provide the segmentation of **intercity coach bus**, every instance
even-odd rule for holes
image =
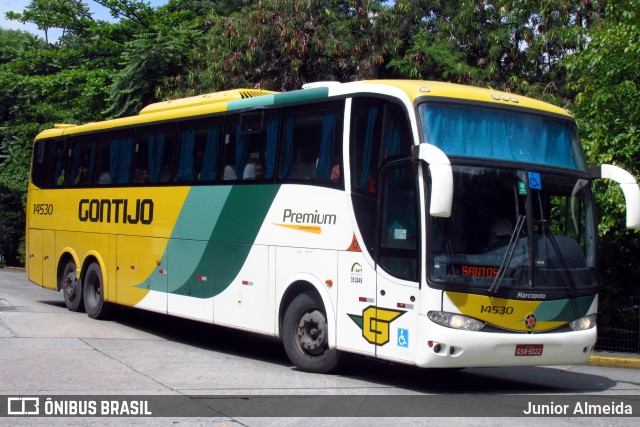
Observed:
[[[278,337],[296,368],[324,373],[335,369],[346,352],[424,367],[475,367],[585,363],[596,342],[596,217],[591,181],[602,177],[620,183],[627,202],[627,227],[640,228],[640,191],[633,176],[616,166],[588,167],[571,114],[560,108],[515,94],[438,82],[381,80],[347,83],[318,82],[287,93],[240,89],[151,104],[134,116],[80,125],[55,125],[35,138],[27,207],[28,279],[44,287],[63,292],[67,308],[99,319],[108,316],[115,305],[139,308]]]

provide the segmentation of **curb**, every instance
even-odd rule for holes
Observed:
[[[15,267],[7,266],[1,267],[0,265],[0,269],[11,270],[23,271],[24,273],[26,270],[26,268],[24,267]]]
[[[630,357],[621,355],[619,356],[614,356],[594,355],[589,358],[588,364],[589,366],[612,367],[623,368],[640,369],[640,358],[636,357]]]

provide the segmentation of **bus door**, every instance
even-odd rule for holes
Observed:
[[[395,160],[387,163],[381,168],[379,184],[380,188],[377,221],[376,251],[377,289],[377,310],[370,324],[376,338],[376,356],[389,359],[412,361],[417,343],[417,328],[419,315],[420,218],[416,166],[409,160]]]

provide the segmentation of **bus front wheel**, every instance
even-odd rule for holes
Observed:
[[[84,277],[84,287],[83,291],[84,295],[84,301],[85,309],[89,317],[96,319],[105,319],[111,314],[112,305],[104,301],[104,286],[100,267],[96,262],[89,265]]]
[[[328,348],[328,326],[323,305],[319,298],[307,293],[302,293],[294,298],[287,308],[283,321],[283,329],[282,334],[285,351],[295,366],[304,371],[319,373],[326,373],[336,369],[341,359],[340,354],[337,350]]]
[[[68,309],[69,310],[74,312],[83,311],[84,307],[82,289],[82,285],[76,274],[76,266],[75,261],[71,260],[66,263],[60,279],[60,287],[63,291],[65,304]]]

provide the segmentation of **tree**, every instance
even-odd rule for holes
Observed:
[[[22,194],[20,191],[12,190],[0,184],[0,206],[3,206],[0,210],[0,254],[8,265],[17,266],[24,264],[24,259],[21,259],[20,246],[24,239],[25,218],[25,214],[23,206]]]
[[[638,60],[640,56],[640,0],[616,0],[608,3],[603,16],[595,25],[587,29],[576,29],[576,37],[589,42],[581,52],[566,56],[562,62],[567,71],[570,89],[576,94],[571,107],[575,112],[580,131],[589,161],[593,164],[611,163],[621,165],[636,177],[640,177],[640,75]],[[640,280],[640,268],[637,263],[640,250],[640,233],[636,230],[626,230],[624,224],[625,203],[622,193],[616,183],[600,180],[595,183],[596,197],[601,216],[599,225],[600,271],[599,281],[602,287],[600,303],[601,321],[620,330],[630,329],[636,338],[639,318],[637,284]]]
[[[78,31],[90,25],[92,18],[87,5],[80,0],[31,0],[25,9],[23,13],[7,12],[7,19],[17,20],[23,23],[29,22],[35,24],[39,30],[45,31],[45,41],[49,44],[48,35],[49,30],[53,28],[59,28],[63,29],[63,36],[66,31],[71,30]]]
[[[566,81],[563,68],[559,66],[559,60],[567,54],[580,48],[583,39],[571,37],[570,28],[588,28],[601,13],[601,3],[597,2],[574,0],[554,0],[543,2],[514,2],[506,0],[485,1],[465,0],[444,0],[440,1],[419,1],[419,6],[410,9],[410,13],[419,14],[419,19],[414,18],[415,25],[407,41],[405,51],[398,52],[391,64],[392,68],[402,75],[414,78],[452,81],[458,83],[495,87],[514,92],[519,92],[539,98],[565,95],[563,88]]]
[[[381,76],[389,56],[411,26],[406,23],[398,27],[399,20],[391,15],[395,9],[384,5],[385,1],[264,0],[247,2],[241,10],[230,6],[228,16],[218,15],[214,9],[202,22],[206,32],[204,44],[193,50],[188,74],[172,82],[174,86],[168,94],[172,97],[243,86],[280,90],[298,89],[306,82],[325,80],[348,81]]]

